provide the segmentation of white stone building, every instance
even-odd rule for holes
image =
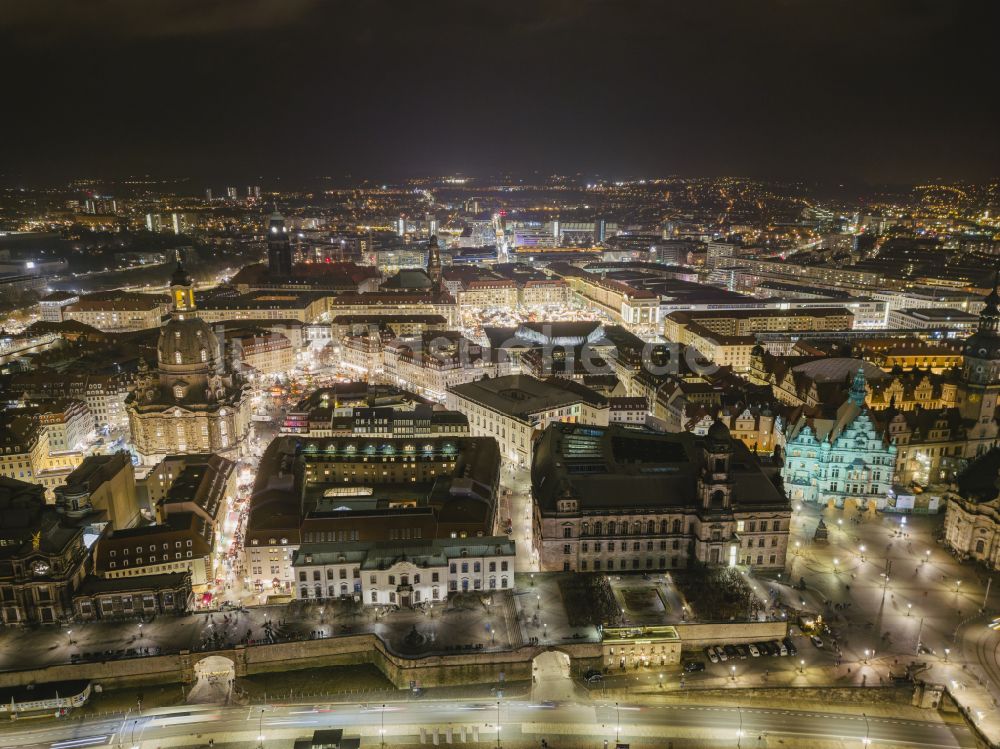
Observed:
[[[355,596],[366,605],[411,607],[415,605],[441,603],[452,593],[514,589],[515,544],[506,537],[484,537],[464,540],[444,539],[408,542],[404,545],[380,543],[310,544],[301,546],[294,554],[292,565],[296,579],[294,589],[296,597],[303,599],[329,599]]]

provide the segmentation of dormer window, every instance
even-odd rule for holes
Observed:
[[[182,362],[182,355],[180,351],[175,351],[174,359],[176,364],[181,364]]]
[[[207,362],[207,352],[205,349],[201,349],[200,352],[200,358],[202,362]]]
[[[179,400],[183,398],[185,389],[182,385],[175,385],[173,388],[173,393],[175,398]]]

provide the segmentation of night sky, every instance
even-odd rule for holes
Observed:
[[[1000,66],[997,56],[998,3],[918,0],[679,2],[409,0],[0,0],[0,63],[3,69],[0,169],[4,181],[140,174],[228,179],[323,176],[388,179],[459,172],[472,175],[578,173],[610,177],[725,174],[835,181],[908,182],[935,178],[981,180],[1000,175]]]

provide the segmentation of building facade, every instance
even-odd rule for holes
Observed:
[[[192,281],[179,263],[171,281],[174,310],[168,323],[160,331],[157,352],[157,366],[154,371],[141,364],[135,391],[126,402],[133,447],[143,463],[153,464],[167,454],[207,452],[236,455],[245,449],[250,429],[250,404],[248,390],[240,375],[232,371],[231,361],[224,357],[223,346],[215,332],[198,316]]]
[[[842,509],[848,500],[863,509],[885,510],[887,506],[887,498],[894,481],[897,448],[885,434],[878,429],[865,405],[866,392],[864,370],[858,369],[848,398],[831,418],[804,416],[790,426],[786,436],[786,456],[783,471],[785,490],[792,501],[826,505],[831,502]]]
[[[369,606],[396,606],[407,608],[418,605],[443,603],[450,594],[464,592],[488,592],[514,589],[515,543],[505,537],[484,537],[459,542],[448,539],[409,542],[405,544],[306,544],[295,552],[292,565],[296,576],[295,594],[298,599],[331,599],[353,597]]]
[[[531,464],[533,437],[551,423],[559,422],[607,425],[610,419],[610,405],[608,399],[589,389],[572,381],[559,378],[540,380],[528,375],[508,375],[502,377],[490,378],[451,387],[446,401],[449,408],[465,414],[469,422],[470,433],[475,436],[491,437],[497,440],[503,459],[523,467]]]
[[[717,421],[703,439],[688,433],[656,433],[644,430],[564,424],[551,424],[538,440],[531,471],[534,506],[534,538],[542,570],[597,572],[669,570],[700,564],[712,567],[744,565],[754,569],[784,569],[792,507],[772,474],[768,475],[743,444],[733,439],[724,425]]]
[[[84,528],[66,519],[46,503],[42,487],[7,478],[0,478],[0,620],[5,624],[54,624],[70,620],[73,614],[72,595],[86,575],[89,552],[84,542]]]
[[[1000,469],[1000,449],[994,448],[974,462],[957,478],[946,495],[946,510],[944,526],[945,543],[961,559],[975,560],[994,570],[1000,569]]]

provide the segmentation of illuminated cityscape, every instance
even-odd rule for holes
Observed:
[[[10,87],[0,199],[0,746],[64,749],[193,747],[315,749],[457,745],[518,748],[1000,747],[1000,478],[1000,154],[989,87],[995,8],[974,21],[955,8],[723,2],[725,11],[615,2],[526,4],[242,2],[76,5],[53,0],[0,17]],[[962,118],[925,99],[931,90],[973,110]]]

